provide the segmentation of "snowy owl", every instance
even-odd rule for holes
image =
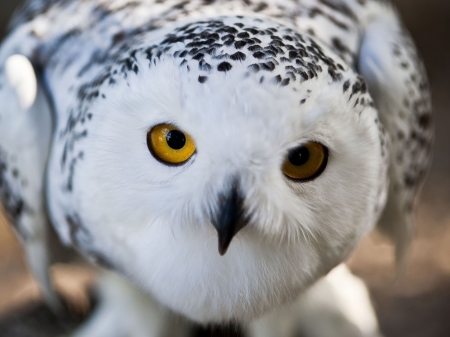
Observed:
[[[113,273],[103,288],[123,306],[107,306],[78,332],[79,336],[131,336],[158,336],[176,327],[172,318],[204,324],[247,323],[249,336],[293,336],[296,328],[285,329],[289,315],[276,315],[289,306],[302,306],[294,301],[337,265],[345,260],[365,234],[377,226],[395,242],[399,259],[404,255],[414,229],[414,200],[427,168],[432,137],[429,86],[413,43],[389,1],[373,0],[29,0],[13,19],[10,32],[0,49],[0,192],[4,206],[26,252],[29,265],[42,286],[43,295],[55,309],[59,305],[47,273],[49,264],[57,258],[48,238],[54,229],[62,243]],[[291,326],[301,318],[292,316]],[[183,327],[173,336],[187,332]]]

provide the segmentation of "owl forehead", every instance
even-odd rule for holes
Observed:
[[[330,82],[338,82],[343,80],[343,75],[349,70],[344,61],[334,54],[325,46],[311,37],[267,19],[247,17],[220,17],[209,20],[192,22],[157,32],[140,32],[123,44],[119,50],[111,53],[109,64],[100,76],[80,89],[79,97],[83,99],[105,82],[113,84],[134,75],[141,75],[143,68],[154,68],[162,65],[164,59],[171,58],[178,69],[186,77],[194,77],[199,84],[209,84],[213,77],[223,79],[223,75],[239,72],[245,77],[257,78],[259,83],[271,83],[280,87],[288,87],[293,90],[299,89],[305,83],[321,79]]]
[[[156,66],[161,56],[165,54],[172,56],[178,66],[199,75],[197,79],[199,83],[207,83],[212,76],[217,76],[245,68],[245,76],[253,75],[258,76],[261,83],[268,81],[280,86],[298,87],[303,83],[316,79],[322,74],[327,74],[332,82],[342,80],[342,75],[345,71],[342,59],[330,57],[324,49],[313,38],[299,33],[290,28],[281,25],[266,19],[243,17],[225,17],[208,21],[192,22],[176,28],[164,36],[163,40],[144,51],[149,62]]]
[[[155,61],[161,51],[169,53],[177,60],[179,67],[186,67],[189,71],[197,68],[200,72],[198,81],[205,84],[211,75],[230,72],[236,68],[241,69],[245,63],[247,74],[259,74],[261,82],[270,81],[281,86],[294,86],[315,79],[323,72],[328,73],[332,80],[341,80],[344,66],[325,54],[324,50],[310,37],[304,36],[293,30],[270,21],[256,18],[224,18],[215,20],[190,23],[178,28],[166,35],[159,45],[148,49],[149,61]]]
[[[114,59],[114,63],[104,76],[100,76],[99,81],[107,81],[113,84],[122,80],[129,81],[131,77],[156,82],[158,86],[163,86],[175,78],[184,85],[176,90],[184,90],[183,94],[196,101],[196,105],[213,101],[216,106],[220,104],[223,108],[237,100],[247,111],[258,105],[270,103],[266,108],[295,105],[294,110],[299,110],[301,106],[329,85],[336,82],[343,82],[344,76],[350,70],[341,59],[311,37],[267,19],[248,17],[222,17],[209,20],[191,22],[170,28],[155,39],[152,34],[137,36],[135,42],[124,45]],[[166,90],[173,93],[173,87]]]

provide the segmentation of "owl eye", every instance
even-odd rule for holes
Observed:
[[[324,146],[315,142],[310,142],[306,144],[290,150],[282,168],[286,176],[292,179],[305,182],[313,179],[319,176],[324,170],[327,164],[328,158],[328,149]]]
[[[174,165],[184,164],[194,153],[196,149],[195,143],[190,135],[169,124],[159,124],[152,128],[147,135],[147,144],[150,151],[156,159],[164,163]]]

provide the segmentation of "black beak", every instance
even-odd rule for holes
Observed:
[[[219,210],[217,214],[213,215],[211,221],[218,233],[218,247],[219,253],[223,256],[226,252],[234,236],[246,225],[246,221],[244,215],[243,202],[243,198],[240,194],[238,188],[238,184],[233,184],[231,190],[226,194],[221,195],[219,198]]]

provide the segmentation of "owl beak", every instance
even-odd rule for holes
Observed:
[[[237,184],[234,184],[229,192],[220,196],[219,199],[219,211],[212,217],[211,221],[218,233],[218,248],[219,252],[222,256],[226,253],[233,238],[246,224],[245,217],[244,218],[243,198],[239,192]]]

